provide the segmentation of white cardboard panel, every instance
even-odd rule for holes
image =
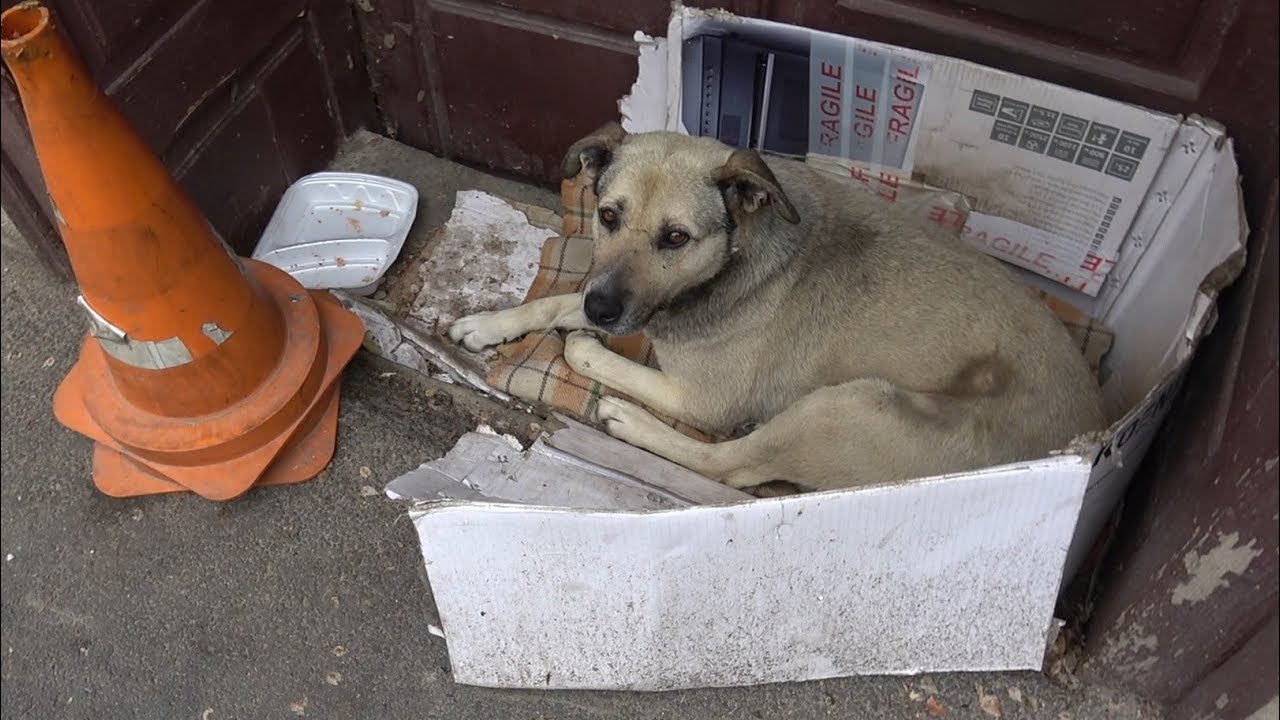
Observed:
[[[667,43],[665,38],[653,38],[638,31],[633,36],[639,47],[639,72],[629,94],[618,102],[621,125],[630,133],[637,133],[664,129],[668,88],[667,83]]]
[[[1153,242],[1160,237],[1160,226],[1187,181],[1203,158],[1205,162],[1213,162],[1212,144],[1226,133],[1221,128],[1198,117],[1193,117],[1184,122],[1179,128],[1171,147],[1157,173],[1120,250],[1119,258],[1112,258],[1115,264],[1094,304],[1098,309],[1090,314],[1096,317],[1104,317],[1127,282],[1138,262]]]
[[[1102,321],[1115,332],[1116,340],[1104,366],[1103,392],[1112,407],[1128,407],[1141,401],[1151,388],[1189,359],[1200,334],[1202,320],[1216,298],[1217,288],[1209,289],[1213,296],[1206,296],[1199,288],[1206,275],[1238,253],[1243,253],[1247,227],[1241,212],[1238,171],[1232,143],[1224,137],[1222,147],[1214,152],[1214,162],[1199,164],[1166,214],[1158,239],[1142,256],[1130,276],[1128,285],[1117,298]]]
[[[648,513],[596,512],[486,504],[434,504],[413,512],[457,683],[497,687],[594,688],[645,690],[744,685],[863,674],[906,674],[931,671],[1040,669],[1063,561],[1090,470],[1086,461],[1074,455],[898,486],[801,495],[728,506],[706,506]]]

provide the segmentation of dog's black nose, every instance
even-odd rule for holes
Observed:
[[[620,319],[623,313],[623,303],[619,296],[596,290],[587,293],[584,300],[584,312],[588,320],[594,325],[603,327],[613,323]]]

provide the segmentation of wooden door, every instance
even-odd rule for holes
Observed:
[[[250,252],[284,188],[296,177],[321,167],[347,133],[372,122],[376,112],[363,73],[363,57],[351,7],[343,0],[284,0],[266,3],[247,0],[44,0],[94,76],[146,142],[156,151],[222,234],[241,254]],[[12,80],[4,73],[0,110],[3,114],[3,206],[27,238],[65,275],[67,266],[51,218],[43,184]],[[17,0],[2,0],[5,9]]]

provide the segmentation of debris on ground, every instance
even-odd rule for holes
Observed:
[[[1078,640],[1076,635],[1068,629],[1064,629],[1057,634],[1047,652],[1043,665],[1045,675],[1063,687],[1073,689],[1080,687],[1080,680],[1075,676],[1083,657],[1082,645]]]
[[[982,685],[979,684],[974,686],[978,696],[979,705],[980,709],[987,715],[993,718],[1003,718],[1003,709],[999,697],[994,694],[988,693]]]

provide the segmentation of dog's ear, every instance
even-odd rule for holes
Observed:
[[[593,178],[598,178],[610,161],[614,152],[626,137],[627,133],[618,122],[609,122],[602,126],[591,134],[575,142],[568,150],[562,162],[562,177],[567,180],[574,177],[584,170]]]
[[[732,216],[738,217],[755,212],[765,205],[770,205],[788,222],[797,224],[801,221],[798,213],[779,185],[776,178],[757,151],[749,149],[733,151],[726,163],[715,171],[713,179],[722,194],[727,208]]]

